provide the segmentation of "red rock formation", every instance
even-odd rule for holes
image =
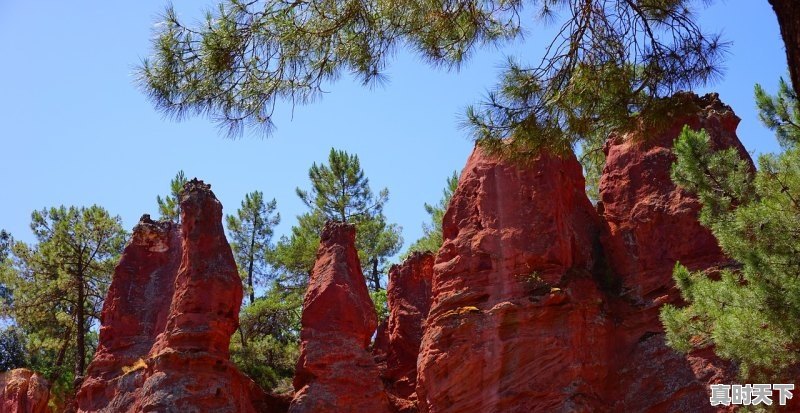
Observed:
[[[289,410],[293,413],[360,412],[381,413],[389,411],[387,398],[380,380],[378,369],[367,349],[377,324],[376,314],[365,283],[355,246],[355,228],[351,225],[329,221],[323,229],[320,245],[303,304],[300,356],[294,380],[296,393]]]
[[[637,132],[622,136],[612,134],[604,148],[607,158],[600,184],[601,209],[610,231],[603,241],[615,275],[621,282],[621,303],[615,310],[622,321],[617,333],[617,345],[620,350],[612,367],[617,376],[614,380],[624,392],[615,397],[619,409],[626,411],[698,411],[702,408],[711,411],[706,394],[709,383],[734,381],[728,365],[717,359],[709,349],[685,356],[674,352],[665,345],[662,325],[657,317],[663,303],[680,303],[680,297],[672,277],[672,269],[678,261],[693,270],[713,270],[728,263],[712,234],[696,220],[700,205],[697,199],[674,185],[670,177],[670,168],[675,159],[671,149],[684,125],[708,131],[712,146],[717,149],[734,147],[749,161],[749,156],[739,141],[735,132],[739,119],[728,106],[723,105],[715,94],[699,98],[692,94],[681,95],[689,114],[677,116],[667,127],[657,133]]]
[[[573,156],[564,159],[544,154],[523,167],[505,162],[476,149],[468,161],[444,219],[443,227],[444,243],[436,259],[433,278],[433,300],[419,358],[417,392],[422,412],[476,412],[603,411],[601,385],[605,377],[612,327],[606,316],[607,308],[592,271],[600,262],[598,237],[601,224],[585,194],[581,166]]]
[[[0,412],[7,413],[47,413],[51,411],[48,406],[49,394],[49,384],[43,377],[32,371],[25,369],[14,369],[0,374]]]
[[[387,291],[387,301],[389,316],[385,326],[385,332],[378,328],[377,337],[385,337],[385,342],[380,342],[376,338],[376,352],[381,353],[382,346],[385,363],[381,369],[381,374],[387,389],[394,412],[416,412],[416,396],[417,360],[424,329],[424,324],[430,308],[431,294],[431,282],[433,271],[434,255],[430,253],[421,253],[417,252],[408,257],[402,264],[393,266],[390,270]]]
[[[238,324],[238,313],[242,298],[242,288],[233,257],[222,228],[222,206],[203,181],[191,180],[184,188],[181,198],[181,225],[153,222],[145,215],[137,226],[117,268],[103,308],[99,347],[77,397],[79,411],[126,412],[160,411],[203,412],[208,411],[227,412],[281,411],[280,402],[267,395],[229,361],[228,349],[231,336]]]
[[[708,129],[716,148],[733,146],[744,152],[734,132],[739,119],[713,96],[683,95],[685,107],[693,107],[692,114],[676,116],[673,123],[659,133],[612,136],[606,147],[608,157],[601,184],[601,220],[586,198],[580,166],[575,159],[543,155],[525,165],[511,164],[476,150],[469,159],[444,219],[444,242],[434,265],[432,304],[419,356],[417,394],[422,412],[681,412],[724,411],[728,408],[712,408],[708,401],[708,384],[736,382],[730,367],[707,349],[684,355],[667,348],[658,314],[663,303],[680,301],[670,273],[677,260],[696,270],[714,270],[729,263],[719,249],[713,236],[697,222],[698,201],[673,185],[669,177],[672,143],[684,124]]]
[[[716,149],[734,147],[752,164],[749,156],[734,132],[740,120],[729,107],[722,104],[716,95],[709,95],[699,98],[692,94],[678,95],[688,101],[686,110],[694,109],[690,114],[676,117],[664,130],[656,132],[637,132],[624,135],[611,134],[605,146],[606,162],[600,182],[600,197],[604,218],[610,229],[610,236],[604,240],[610,261],[622,281],[626,294],[642,301],[650,301],[661,296],[673,286],[671,274],[675,262],[679,261],[690,268],[702,269],[727,260],[721,252],[713,235],[697,221],[700,205],[696,198],[672,184],[670,170],[675,157],[672,153],[673,142],[686,124],[695,130],[706,129],[711,137],[711,145]]]

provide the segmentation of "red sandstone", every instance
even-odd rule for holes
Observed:
[[[48,406],[49,394],[49,383],[40,375],[32,371],[25,369],[17,369],[0,373],[0,412],[7,413],[49,413],[50,409]]]

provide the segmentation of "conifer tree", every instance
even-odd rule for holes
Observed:
[[[303,295],[293,290],[285,290],[281,288],[269,288],[263,296],[257,297],[256,301],[243,308],[240,314],[240,326],[237,333],[231,339],[231,358],[238,368],[259,384],[265,390],[282,393],[292,389],[291,384],[299,351],[300,320]]]
[[[306,283],[314,264],[320,240],[320,234],[325,222],[325,217],[317,211],[300,214],[297,218],[297,224],[291,228],[291,234],[282,236],[276,244],[275,248],[268,256],[268,260],[276,272],[276,283],[282,288],[294,291],[301,295],[305,292]]]
[[[62,206],[33,212],[31,227],[38,242],[33,246],[19,241],[13,245],[14,267],[3,273],[0,282],[8,287],[13,298],[10,306],[1,308],[3,315],[9,316],[26,337],[27,352],[36,368],[46,373],[51,382],[60,382],[62,387],[69,389],[72,385],[70,377],[81,378],[96,344],[96,334],[90,330],[99,320],[100,311],[114,268],[124,245],[126,235],[117,216],[112,217],[106,210],[98,206],[83,208]],[[75,363],[71,372],[64,368],[68,359]]]
[[[153,53],[139,68],[140,81],[158,109],[180,118],[192,114],[210,115],[232,134],[239,134],[246,125],[271,131],[273,110],[279,101],[307,103],[321,96],[322,87],[348,71],[366,84],[380,80],[397,46],[404,45],[438,67],[457,68],[478,48],[518,39],[528,27],[526,8],[541,23],[554,20],[559,29],[542,57],[529,55],[520,58],[542,62],[532,67],[510,58],[497,88],[481,104],[468,111],[466,117],[475,138],[491,148],[510,148],[498,144],[501,139],[514,137],[510,149],[523,155],[545,147],[564,151],[596,129],[598,120],[626,126],[632,114],[658,111],[660,98],[709,82],[719,73],[719,60],[726,48],[719,36],[702,31],[696,23],[692,7],[700,2],[692,0],[555,0],[526,2],[521,0],[461,0],[454,2],[399,2],[388,0],[338,3],[304,0],[298,2],[225,0],[196,27],[185,25],[169,6],[152,45]]]
[[[255,191],[246,195],[235,215],[227,215],[226,219],[228,231],[234,256],[242,276],[245,289],[249,295],[251,305],[255,300],[254,285],[264,282],[267,275],[267,266],[266,257],[271,247],[271,240],[273,233],[273,228],[280,223],[280,214],[275,212],[277,204],[275,198],[265,204],[262,191]]]
[[[372,192],[357,155],[351,155],[344,151],[331,148],[328,158],[328,164],[313,164],[309,171],[309,178],[313,187],[307,191],[296,188],[297,196],[312,210],[317,211],[328,219],[352,223],[367,219],[382,211],[383,206],[388,199],[388,189],[383,189],[376,197]]]
[[[0,373],[10,370],[26,366],[26,361],[24,347],[24,338],[17,328],[11,327],[0,328]]]
[[[378,292],[385,288],[381,285],[381,276],[388,272],[387,265],[390,257],[397,253],[402,245],[402,240],[400,228],[397,224],[388,224],[383,213],[378,213],[370,218],[359,221],[357,225],[357,247],[363,272],[373,292]]]
[[[760,84],[755,84],[755,93],[756,103],[759,110],[759,117],[764,125],[775,132],[779,143],[786,148],[794,147],[800,145],[800,100],[798,100],[798,95],[787,83],[783,78],[780,78],[778,93],[774,96],[769,95]]]
[[[157,196],[157,201],[160,217],[163,220],[169,220],[173,222],[180,222],[180,194],[184,185],[188,181],[186,178],[183,170],[180,170],[170,182],[170,195],[165,196],[162,200],[161,196]]]
[[[313,164],[309,171],[311,189],[296,191],[301,200],[309,207],[310,211],[298,217],[298,225],[292,228],[291,236],[281,238],[272,257],[274,264],[283,273],[282,278],[293,278],[298,286],[303,286],[313,265],[321,231],[326,220],[336,220],[356,225],[356,243],[365,273],[370,280],[372,291],[381,290],[380,280],[387,259],[396,253],[402,243],[399,226],[387,223],[382,211],[385,203],[388,199],[388,189],[382,189],[377,196],[372,192],[357,155],[353,155],[331,148],[327,164]]]

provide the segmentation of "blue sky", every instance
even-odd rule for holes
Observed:
[[[140,59],[148,54],[153,24],[166,3],[159,1],[124,2],[0,1],[0,91],[0,166],[1,174],[0,227],[9,230],[18,240],[33,241],[29,226],[31,211],[57,205],[99,205],[122,217],[125,229],[130,230],[144,212],[157,216],[156,195],[168,193],[169,181],[179,169],[208,182],[229,213],[233,213],[247,192],[260,189],[269,198],[276,197],[283,220],[276,233],[285,234],[305,208],[295,194],[295,187],[308,188],[307,170],[313,162],[324,162],[331,147],[358,154],[374,191],[387,186],[391,195],[385,211],[388,219],[401,225],[407,246],[421,235],[421,223],[427,219],[422,203],[438,201],[447,175],[462,168],[474,144],[458,125],[465,106],[476,102],[492,87],[501,64],[509,53],[534,62],[542,52],[547,33],[529,24],[526,41],[479,52],[458,73],[431,68],[410,52],[400,51],[388,69],[389,83],[370,90],[346,77],[326,88],[330,92],[312,106],[280,107],[275,118],[278,130],[269,138],[224,139],[212,122],[201,117],[178,123],[162,117],[134,84],[133,72]],[[733,42],[722,81],[696,92],[716,91],[743,118],[738,133],[748,150],[755,153],[779,150],[773,135],[759,124],[752,97],[753,84],[759,82],[774,93],[779,76],[786,76],[785,54],[774,15],[766,0],[718,0],[698,14],[705,30],[722,30],[725,39]],[[202,2],[183,0],[173,2],[181,17],[199,16]]]

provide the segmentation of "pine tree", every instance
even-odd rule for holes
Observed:
[[[435,205],[425,203],[424,207],[426,211],[430,216],[430,223],[423,223],[423,236],[412,244],[406,253],[406,255],[416,251],[426,251],[437,252],[443,243],[442,226],[443,218],[458,184],[458,175],[456,171],[447,179],[446,187],[442,190],[442,199]]]
[[[228,231],[234,256],[243,278],[245,289],[249,294],[251,305],[255,300],[254,286],[267,280],[267,266],[266,257],[271,247],[271,240],[273,233],[273,228],[280,223],[280,214],[276,213],[276,202],[275,198],[265,204],[262,191],[255,191],[246,195],[235,215],[227,215],[226,219]]]
[[[706,83],[717,76],[725,46],[717,35],[703,32],[694,20],[693,0],[564,0],[524,2],[520,0],[460,0],[456,2],[401,2],[374,0],[343,4],[310,0],[288,3],[275,0],[250,1],[225,0],[196,27],[184,25],[169,6],[152,45],[153,53],[139,68],[140,81],[158,109],[180,118],[190,114],[204,114],[219,120],[229,133],[239,134],[245,126],[271,131],[273,110],[279,101],[308,103],[321,95],[322,87],[348,71],[366,84],[380,80],[397,46],[405,45],[437,67],[458,68],[476,49],[520,38],[525,30],[521,13],[525,7],[542,21],[556,21],[559,29],[543,58],[527,56],[523,59],[541,61],[539,66],[527,66],[510,59],[498,87],[479,105],[471,109],[466,116],[474,137],[491,148],[504,148],[498,141],[513,136],[512,150],[529,153],[546,147],[568,151],[573,143],[595,130],[597,119],[626,126],[632,114],[656,111],[660,98]]]
[[[307,191],[297,188],[296,191],[301,200],[313,211],[317,211],[327,219],[353,223],[368,219],[382,211],[383,206],[388,199],[388,189],[383,189],[376,198],[369,187],[369,182],[360,166],[360,162],[357,155],[351,155],[346,152],[331,148],[328,159],[328,164],[313,164],[309,171],[309,178],[313,187]]]
[[[800,151],[796,137],[800,135],[800,125],[775,121],[776,117],[790,120],[798,117],[796,95],[791,95],[783,82],[778,98],[767,96],[760,87],[756,87],[756,97],[765,123],[776,132],[785,149],[783,153],[761,155],[756,173],[733,149],[710,151],[707,133],[685,129],[675,143],[676,162],[673,166],[672,177],[677,184],[696,194],[702,203],[700,222],[712,231],[724,252],[740,264],[736,267],[723,270],[719,276],[711,278],[705,274],[691,272],[678,263],[673,275],[687,305],[683,307],[665,306],[661,314],[669,344],[680,351],[712,345],[718,355],[736,361],[744,378],[766,382],[780,382],[791,377],[790,366],[800,362],[800,328],[795,324],[800,315],[800,176]]]
[[[779,143],[784,147],[792,147],[800,144],[800,101],[796,92],[792,90],[783,78],[780,78],[778,92],[776,96],[772,96],[765,92],[761,85],[755,84],[755,93],[756,103],[759,110],[759,116],[764,125],[775,132]]]
[[[120,218],[110,216],[108,212],[99,206],[84,208],[62,206],[33,212],[31,227],[37,240],[35,246],[16,241],[13,247],[15,266],[10,270],[3,273],[1,282],[8,287],[13,298],[11,305],[2,309],[3,315],[9,316],[26,337],[27,352],[34,366],[47,374],[51,382],[57,382],[68,391],[72,387],[71,377],[81,378],[96,344],[96,334],[90,330],[99,322],[99,315],[112,273],[125,242],[126,234],[122,228]],[[68,359],[74,362],[74,368],[71,372],[63,369]]]
[[[17,329],[12,327],[0,329],[0,373],[14,369],[26,366],[27,362],[25,357],[24,342],[24,338],[21,332]]]
[[[237,333],[232,337],[231,348],[231,358],[238,367],[264,389],[278,393],[284,393],[291,389],[291,382],[299,353],[300,320],[303,295],[293,290],[285,290],[281,288],[270,288],[254,302],[243,308],[240,314],[240,326]]]
[[[381,283],[381,276],[388,272],[387,265],[390,257],[398,252],[403,242],[400,227],[396,224],[388,224],[383,213],[378,213],[367,219],[360,220],[357,225],[357,247],[361,264],[363,268],[363,272],[374,293],[384,289]]]
[[[180,194],[183,188],[184,184],[188,181],[185,176],[183,170],[180,170],[170,182],[170,195],[165,196],[162,200],[161,196],[157,196],[157,202],[160,216],[162,220],[169,220],[173,222],[180,222]]]
[[[296,225],[291,228],[291,234],[282,236],[276,244],[275,249],[268,254],[268,261],[276,273],[276,282],[281,288],[295,291],[302,295],[315,261],[320,239],[320,234],[325,222],[325,217],[317,211],[312,211],[298,216]]]
[[[10,233],[3,229],[4,230],[0,230],[0,263],[4,262],[9,256],[11,250],[11,246],[13,243],[13,239]]]
[[[298,195],[311,211],[298,217],[298,225],[292,228],[291,236],[281,238],[272,257],[276,268],[282,270],[284,278],[292,278],[304,286],[308,274],[313,266],[320,234],[326,220],[336,220],[356,224],[356,243],[365,273],[370,280],[372,291],[381,290],[380,279],[385,270],[386,259],[396,253],[402,244],[399,225],[387,223],[382,211],[385,203],[388,199],[388,189],[383,189],[376,197],[369,185],[369,181],[361,167],[358,156],[331,148],[327,164],[313,164],[309,171],[309,178],[312,184],[310,190],[296,189]]]

